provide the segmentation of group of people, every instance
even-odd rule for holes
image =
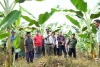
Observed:
[[[18,57],[26,57],[27,63],[32,62],[33,62],[33,59],[36,59],[41,57],[41,56],[43,52],[43,56],[50,56],[54,55],[55,57],[55,55],[62,56],[62,50],[64,54],[65,59],[67,56],[67,54],[71,57],[73,53],[73,57],[76,58],[76,49],[77,39],[75,38],[75,34],[72,34],[72,35],[71,39],[69,35],[67,41],[66,38],[63,36],[61,31],[56,35],[55,36],[55,32],[50,32],[49,28],[48,30],[47,28],[46,31],[44,35],[41,35],[38,30],[36,31],[34,36],[32,38],[31,33],[32,32],[26,32],[26,36],[24,37],[21,35],[20,37],[21,39],[19,48],[22,50],[20,52],[15,54],[15,59],[18,59]],[[13,44],[13,42],[16,36],[15,37],[15,32],[13,31],[10,33],[12,34],[11,38],[12,50],[12,56],[15,50]]]
[[[76,58],[76,49],[77,39],[75,38],[75,34],[72,34],[71,38],[69,35],[67,39],[64,37],[61,31],[59,33],[55,34],[55,32],[50,32],[49,28],[48,30],[47,28],[46,31],[44,35],[41,35],[38,30],[36,31],[34,36],[32,37],[30,32],[27,32],[25,37],[22,36],[20,37],[21,39],[19,48],[22,50],[18,53],[16,53],[15,58],[16,59],[19,57],[26,57],[27,62],[30,63],[28,62],[33,62],[33,58],[34,59],[40,58],[42,53],[43,53],[43,56],[48,56],[52,55],[56,56],[54,55],[62,56],[62,50],[64,54],[65,59],[67,56],[72,57],[72,53],[73,55],[73,57]],[[100,26],[100,20],[96,19],[98,20],[94,20],[94,25],[97,30],[97,41],[100,49],[100,28],[99,30]],[[15,51],[13,44],[13,42],[16,36],[15,37],[15,33],[13,30],[11,33],[12,35],[10,39],[11,39],[12,50],[12,54],[13,56],[13,52]],[[4,43],[4,48],[6,45],[6,43]],[[100,55],[100,50],[99,53]]]
[[[29,31],[28,33],[27,31],[26,36],[24,40],[24,45],[26,57],[27,62],[29,63],[29,62],[33,62],[33,57],[35,59],[40,58],[42,53],[43,53],[44,56],[48,56],[55,55],[62,56],[62,50],[64,52],[64,56],[66,59],[67,55],[67,48],[68,50],[68,54],[71,58],[73,52],[73,57],[76,58],[76,49],[77,39],[75,38],[75,34],[72,34],[72,37],[68,39],[68,40],[67,42],[65,38],[62,34],[62,32],[60,32],[56,35],[55,36],[55,32],[52,32],[50,33],[49,29],[46,29],[46,31],[44,35],[43,36],[41,35],[40,34],[38,30],[36,32],[34,36],[32,38]],[[30,61],[29,60],[30,58]]]

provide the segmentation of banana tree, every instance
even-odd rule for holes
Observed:
[[[3,20],[0,22],[0,31],[2,31],[1,36],[0,36],[1,38],[8,37],[8,39],[6,43],[6,61],[5,61],[5,67],[10,67],[12,65],[12,54],[11,54],[11,45],[10,45],[11,43],[10,43],[10,36],[12,35],[10,34],[11,26],[21,16],[21,12],[17,10],[13,10],[17,3],[21,3],[24,2],[25,0],[13,0],[13,2],[11,4],[9,3],[10,1],[9,0],[3,0],[3,1],[0,1],[0,4],[2,7],[3,8],[3,12],[0,13],[0,16],[3,17]],[[5,33],[6,30],[6,33]],[[1,37],[2,36],[2,37]]]
[[[45,25],[44,23],[54,14],[56,10],[52,8],[50,12],[46,12],[39,15],[38,18],[36,18],[28,11],[24,8],[20,6],[22,9],[24,11],[33,17],[34,18],[30,18],[27,16],[21,15],[22,18],[28,22],[29,22],[28,26],[32,28],[31,29],[35,30],[38,29],[39,30],[41,34],[43,34]]]
[[[74,5],[77,10],[71,10],[73,9],[68,10],[64,10],[65,12],[69,12],[67,11],[75,13],[78,18],[82,20],[83,20],[84,23],[86,27],[84,27],[85,30],[80,33],[82,34],[78,35],[82,38],[87,38],[89,40],[88,44],[90,44],[91,48],[91,53],[90,51],[92,59],[94,59],[96,56],[94,49],[96,44],[93,43],[94,41],[92,34],[95,34],[96,32],[96,30],[93,25],[92,20],[93,19],[99,17],[100,13],[96,14],[90,14],[92,13],[88,12],[87,5],[87,3],[83,1],[85,0],[70,0],[73,5]],[[68,15],[66,15],[66,18],[72,22],[76,27],[77,25],[77,28],[81,28],[82,24],[81,23],[83,22],[80,22],[72,17]],[[87,43],[86,42],[86,44],[87,44]]]

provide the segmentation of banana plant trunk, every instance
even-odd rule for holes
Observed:
[[[11,45],[10,36],[11,35],[10,32],[10,27],[8,30],[9,36],[6,43],[6,56],[5,67],[11,67],[12,65],[12,49]]]
[[[93,59],[97,57],[94,49],[94,45],[91,41],[90,46],[91,44],[91,53],[90,51],[91,55],[92,59]],[[92,36],[90,33],[90,40],[93,41]]]

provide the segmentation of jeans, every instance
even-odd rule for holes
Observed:
[[[74,48],[69,48],[69,53],[68,53],[71,58],[72,56],[73,53],[73,57],[76,58],[76,49]]]
[[[60,57],[62,54],[62,50],[64,52],[64,56],[68,55],[67,54],[65,47],[65,45],[61,45],[60,43],[59,48],[59,53]]]
[[[27,62],[33,62],[33,51],[28,51],[30,52],[26,53],[26,58]]]
[[[54,55],[59,55],[59,48],[56,47],[56,44],[54,47]]]
[[[40,58],[41,56],[42,50],[42,46],[36,46],[34,50],[34,58]]]
[[[44,57],[45,55],[45,48],[43,46],[42,51]]]

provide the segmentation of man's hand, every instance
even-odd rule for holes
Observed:
[[[34,48],[36,48],[35,45]]]
[[[25,53],[28,53],[28,51],[29,50],[25,49]]]

